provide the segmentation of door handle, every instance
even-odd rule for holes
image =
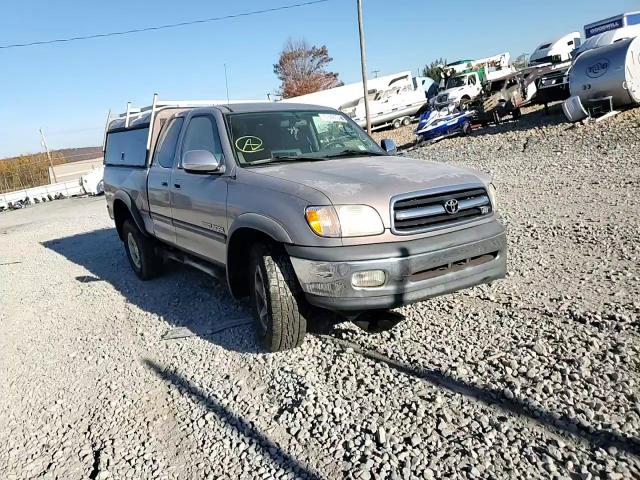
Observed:
[[[168,182],[161,182],[161,184],[162,186],[166,187],[168,186]]]
[[[181,185],[179,184],[174,184],[174,187],[178,189],[182,188],[181,187]]]

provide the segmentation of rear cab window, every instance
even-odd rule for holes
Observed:
[[[176,149],[179,136],[184,120],[182,117],[178,117],[171,120],[164,128],[160,135],[154,156],[153,165],[158,165],[165,168],[173,168]]]
[[[124,130],[118,130],[107,133],[104,165],[119,166],[126,166],[143,167],[146,165],[147,147],[147,142],[149,131],[148,126],[140,128],[135,128]]]

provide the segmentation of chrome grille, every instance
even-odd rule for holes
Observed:
[[[492,210],[490,199],[485,189],[481,187],[476,187],[450,191],[430,192],[420,192],[398,196],[392,199],[392,232],[399,234],[409,234],[418,233],[438,228],[442,228],[465,222],[490,214]],[[457,202],[457,210],[452,213],[447,211],[445,204],[451,200]]]

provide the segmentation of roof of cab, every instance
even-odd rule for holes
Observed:
[[[297,103],[269,102],[243,102],[226,104],[220,103],[213,103],[209,105],[203,105],[184,107],[175,107],[167,106],[161,108],[168,109],[175,108],[182,112],[193,110],[200,110],[210,108],[218,108],[223,114],[238,113],[254,113],[278,111],[289,111],[312,110],[320,111],[335,112],[336,110],[329,107],[316,105]],[[151,117],[151,111],[147,110],[132,115],[127,126],[124,114],[122,114],[117,118],[109,120],[107,131],[111,132],[115,130],[124,130],[148,127]]]
[[[279,111],[308,110],[336,111],[334,109],[329,107],[309,104],[297,103],[271,102],[248,102],[246,103],[238,103],[227,105],[216,105],[219,107],[224,107],[228,112],[235,113],[245,113]]]

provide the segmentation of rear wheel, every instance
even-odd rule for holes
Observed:
[[[142,280],[148,280],[158,275],[162,264],[161,260],[155,252],[155,245],[152,239],[143,235],[134,223],[130,220],[126,220],[123,224],[122,229],[124,244],[127,257],[132,268],[138,277]]]
[[[256,331],[265,348],[271,352],[283,351],[297,347],[302,344],[307,328],[307,320],[303,312],[307,307],[290,260],[286,253],[273,246],[258,243],[253,249],[251,255],[250,279],[251,293]]]
[[[395,119],[397,120],[394,120],[392,125],[394,129],[397,129],[401,127],[402,125],[402,121],[399,119]]]
[[[409,117],[404,117],[403,121],[402,119],[402,124],[403,126],[407,126],[411,124],[411,118]]]

